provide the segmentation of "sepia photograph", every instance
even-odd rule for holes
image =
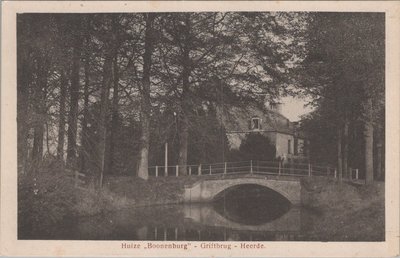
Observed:
[[[387,168],[387,47],[387,13],[380,11],[267,11],[263,10],[213,11],[145,11],[89,12],[87,8],[83,11],[45,12],[15,12],[16,79],[16,132],[16,240],[38,240],[117,241],[118,249],[191,250],[198,253],[202,250],[263,249],[273,242],[353,242],[383,243],[387,242],[388,205],[385,206],[388,173],[397,173]]]

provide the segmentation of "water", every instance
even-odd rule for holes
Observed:
[[[300,207],[293,206],[282,196],[264,187],[253,185],[242,185],[237,187],[228,189],[217,196],[212,203],[171,205],[164,205],[129,209],[88,218],[81,218],[63,226],[57,229],[55,239],[109,240],[155,240],[159,241],[168,240],[179,241],[183,240],[190,241],[288,241],[301,239],[302,232],[304,227],[304,216]]]

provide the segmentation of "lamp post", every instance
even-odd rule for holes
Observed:
[[[168,142],[165,142],[165,174],[163,175],[168,176]]]
[[[165,168],[165,176],[168,176],[168,143],[166,140],[165,145],[165,158],[164,162]],[[176,118],[177,114],[174,110],[173,114],[175,119],[175,126],[176,124]]]

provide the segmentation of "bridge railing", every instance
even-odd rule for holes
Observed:
[[[228,175],[237,174],[260,174],[284,176],[315,176],[336,177],[338,176],[335,168],[328,166],[304,163],[284,163],[277,161],[255,161],[252,160],[248,161],[229,162],[206,164],[187,165],[181,166],[177,165],[171,166],[153,166],[149,167],[149,176],[161,177],[162,176],[204,176],[230,174]],[[358,180],[358,169],[355,177],[355,172],[351,171],[352,179],[357,178]]]

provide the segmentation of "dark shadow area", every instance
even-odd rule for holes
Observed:
[[[242,185],[231,187],[221,192],[214,198],[213,205],[214,209],[220,214],[231,221],[246,225],[260,225],[276,219],[289,211],[291,204],[287,199],[280,194],[272,190],[265,187],[253,184],[246,184]]]

